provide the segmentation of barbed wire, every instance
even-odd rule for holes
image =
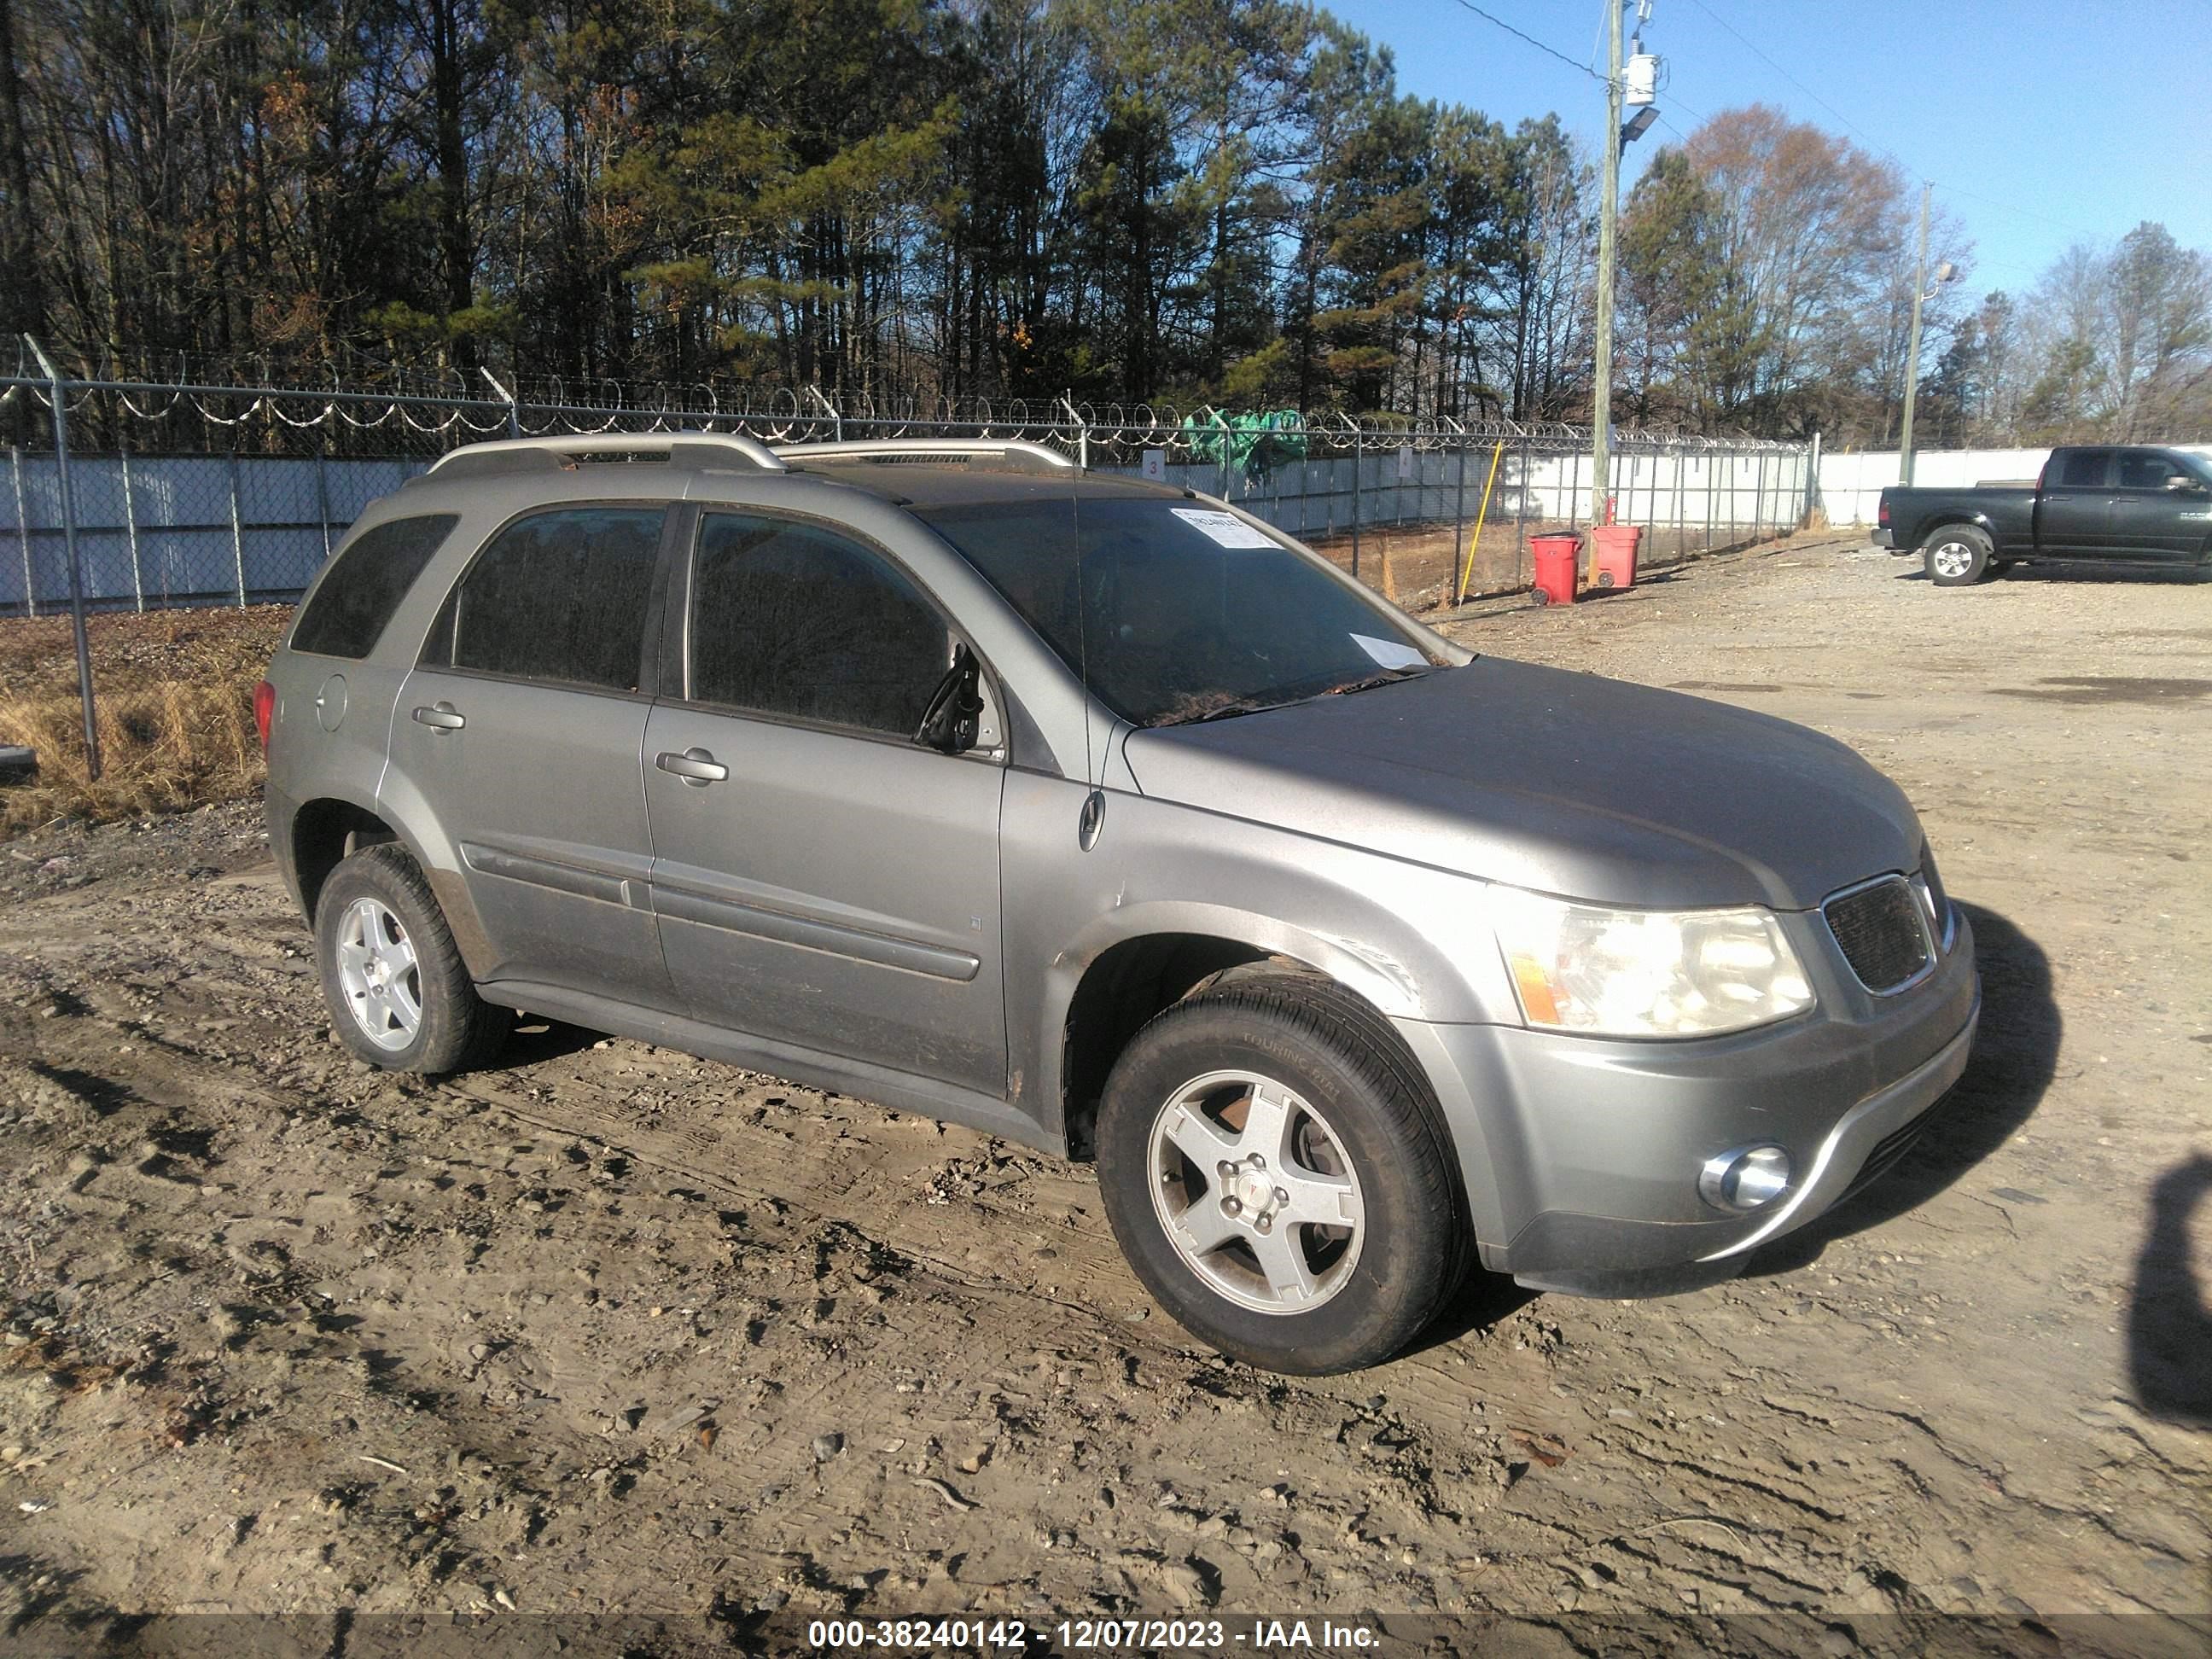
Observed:
[[[855,434],[880,438],[965,437],[1163,449],[1174,455],[1217,448],[1222,439],[1261,432],[1328,453],[1410,447],[1420,453],[1504,443],[1560,450],[1591,442],[1590,428],[1579,423],[1487,416],[1224,410],[1205,404],[890,395],[805,386],[659,386],[635,389],[603,381],[603,398],[586,398],[557,378],[544,377],[514,388],[513,398],[476,395],[448,380],[440,389],[83,379],[62,382],[63,410],[89,441],[123,436],[123,426],[163,429],[173,442],[192,421],[230,441],[217,447],[233,450],[258,421],[270,433],[400,432],[446,447],[489,437],[692,429],[739,431],[775,444]],[[1796,451],[1802,444],[1741,435],[1614,427],[1613,444],[1620,451]],[[21,360],[15,374],[0,378],[0,408],[52,413],[53,386]]]

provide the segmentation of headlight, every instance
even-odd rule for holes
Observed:
[[[1531,1025],[1589,1034],[1634,1036],[1691,1036],[1735,1030],[1784,1018],[1813,1006],[1813,993],[1774,914],[1758,908],[1674,912],[1629,911],[1594,907],[1503,889],[1493,889],[1494,926],[1525,1017]]]

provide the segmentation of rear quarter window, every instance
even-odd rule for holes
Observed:
[[[295,651],[350,659],[368,657],[401,601],[458,522],[458,514],[444,514],[392,520],[366,530],[337,554],[295,623],[289,645]]]

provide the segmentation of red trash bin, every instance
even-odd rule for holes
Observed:
[[[1595,544],[1598,566],[1597,586],[1601,588],[1627,588],[1634,584],[1641,526],[1607,525],[1593,527],[1591,533]]]
[[[1529,538],[1534,564],[1534,594],[1537,604],[1571,604],[1575,600],[1580,540],[1577,533],[1571,530],[1535,534]]]

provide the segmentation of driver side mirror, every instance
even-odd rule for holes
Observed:
[[[963,642],[956,647],[951,665],[933,694],[914,740],[947,755],[963,754],[975,746],[983,704],[980,690],[980,665],[971,648]]]
[[[2185,473],[2176,472],[2168,475],[2163,486],[2168,492],[2187,494],[2206,493],[2207,488],[2202,482]]]

